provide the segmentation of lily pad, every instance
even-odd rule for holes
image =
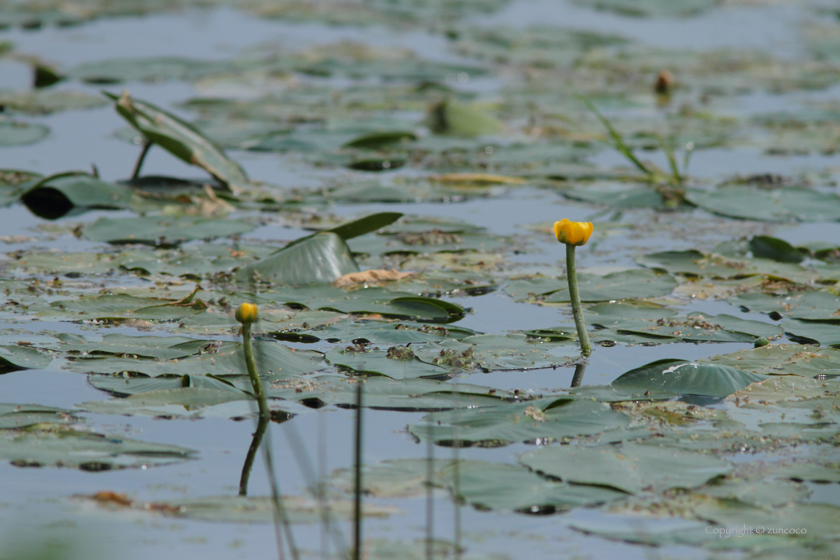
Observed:
[[[474,335],[457,340],[449,339],[436,344],[426,345],[415,350],[418,357],[426,362],[449,368],[454,371],[481,371],[522,370],[537,369],[557,366],[579,355],[579,349],[576,345],[538,341],[521,334],[508,334],[506,335]]]
[[[80,209],[124,209],[130,206],[132,198],[132,190],[125,186],[106,182],[86,173],[78,172],[69,172],[50,176],[33,181],[34,184],[26,185],[26,189],[20,199],[35,215],[48,219],[56,219],[65,215],[75,208]]]
[[[786,187],[775,190],[765,190],[752,186],[726,186],[713,191],[687,190],[686,199],[708,211],[724,216],[772,222],[800,221],[805,222],[835,221],[840,220],[840,196],[832,193],[825,193],[805,188]]]
[[[464,446],[498,447],[512,443],[538,440],[543,443],[579,436],[592,435],[626,426],[629,422],[629,417],[611,410],[607,404],[592,401],[569,399],[543,399],[474,410],[460,410],[436,413],[426,416],[421,423],[409,425],[409,432],[422,440],[432,439],[435,443],[451,445],[459,441]]]
[[[541,512],[561,511],[580,506],[592,506],[609,502],[624,497],[623,493],[607,488],[592,486],[574,485],[547,480],[519,466],[478,461],[462,461],[457,466],[458,486],[459,498],[482,510]],[[449,466],[440,475],[439,481],[447,481],[450,490],[455,491],[455,486],[451,479],[455,476],[455,466]]]
[[[641,367],[628,371],[615,380],[611,385],[621,388],[667,391],[687,395],[698,395],[714,397],[724,397],[741,389],[752,383],[764,380],[763,376],[725,365],[694,362],[688,362],[684,360],[665,359],[656,361]]]
[[[840,322],[840,297],[829,291],[808,291],[792,293],[781,297],[761,293],[746,294],[729,298],[729,304],[740,306],[748,311],[766,313],[774,320],[785,318],[808,321]]]
[[[357,401],[356,389],[358,383],[363,383],[363,406],[367,408],[412,411],[435,411],[462,408],[473,408],[499,405],[505,398],[514,398],[511,393],[486,387],[460,383],[455,384],[427,379],[408,379],[396,380],[381,376],[353,379],[343,376],[320,375],[309,377],[298,377],[274,381],[266,390],[267,397],[296,401],[311,407],[317,408],[330,404],[341,406],[354,406]]]
[[[323,232],[294,243],[272,255],[257,262],[240,267],[236,272],[236,278],[241,282],[270,282],[279,284],[292,285],[327,284],[346,274],[358,272],[359,268],[352,256],[344,240],[340,236],[330,232]]]
[[[2,345],[0,348],[0,370],[5,371],[12,371],[20,369],[43,369],[47,367],[53,359],[50,356],[26,345]]]
[[[17,146],[32,144],[38,142],[49,135],[50,130],[47,126],[40,124],[19,122],[15,121],[0,120],[0,147]]]
[[[401,213],[385,212],[370,215],[312,235],[295,241],[266,258],[239,268],[235,274],[237,279],[242,282],[265,281],[281,284],[301,285],[329,283],[347,274],[359,272],[359,268],[348,247],[346,241],[389,225],[401,217]]]
[[[348,292],[330,285],[301,287],[296,289],[282,288],[259,294],[258,300],[302,307],[312,310],[328,310],[343,313],[366,314],[378,314],[389,317],[406,318],[423,322],[447,323],[462,319],[466,314],[464,308],[456,304],[433,298],[418,296],[404,292],[392,291],[376,287],[369,287],[353,290]]]
[[[695,341],[712,342],[752,342],[759,338],[771,339],[780,337],[784,332],[782,328],[762,322],[747,320],[725,314],[711,316],[693,312],[684,317],[679,317],[671,310],[652,307],[639,307],[628,304],[601,304],[589,307],[585,313],[587,323],[604,329],[592,332],[596,341],[611,339],[616,342],[643,342],[647,341],[666,342],[680,341],[689,342]]]
[[[0,403],[0,430],[15,429],[41,424],[68,424],[81,422],[81,419],[74,415],[74,411],[44,406],[35,404],[19,405],[4,403]]]
[[[358,351],[354,349],[340,350],[331,350],[324,355],[329,363],[351,370],[359,374],[371,374],[382,375],[395,379],[408,379],[422,377],[442,377],[447,376],[451,373],[450,369],[423,362],[417,358],[411,350],[404,347],[392,347],[388,352],[376,349]]]
[[[691,0],[675,2],[667,0],[573,0],[576,4],[614,12],[622,15],[638,17],[684,17],[697,15],[713,8],[717,4],[716,0]]]
[[[157,246],[175,246],[190,240],[203,239],[211,239],[245,233],[254,229],[254,225],[243,220],[214,219],[192,216],[142,216],[127,218],[108,218],[102,217],[82,228],[82,235],[90,241],[117,244],[134,243]]]
[[[171,114],[145,101],[132,99],[127,92],[120,96],[105,92],[105,95],[114,101],[117,112],[148,141],[158,145],[186,163],[202,167],[217,179],[235,191],[247,185],[249,181],[241,167],[230,159],[217,147],[194,127]]]
[[[576,484],[587,484],[610,487],[629,493],[639,493],[645,491],[661,492],[671,488],[695,488],[732,471],[732,465],[727,461],[710,454],[691,452],[665,446],[625,442],[618,446],[552,446],[522,455],[520,461],[531,469]]]
[[[581,273],[577,275],[581,301],[592,302],[658,297],[670,294],[677,284],[674,278],[666,274],[659,274],[646,270],[627,270],[600,276],[593,274]],[[517,280],[507,285],[504,290],[517,301],[533,300],[543,303],[565,303],[570,301],[567,280],[563,278],[534,278],[527,280]]]
[[[715,356],[709,359],[709,363],[732,366],[753,373],[765,375],[800,375],[805,377],[836,376],[840,367],[840,350],[832,348],[818,348],[797,344],[780,344],[739,351],[734,353]]]
[[[158,511],[171,517],[219,523],[274,523],[274,505],[271,497],[250,497],[226,495],[165,501],[137,505],[143,511]],[[323,518],[322,504],[315,499],[290,496],[282,496],[283,506],[290,523],[320,523]],[[329,511],[333,519],[352,519],[354,503],[350,500],[330,500],[328,503]],[[393,507],[368,503],[363,504],[362,515],[366,517],[386,517],[399,511]]]
[[[144,468],[180,462],[194,458],[195,452],[178,446],[148,443],[130,439],[103,435],[86,431],[77,431],[66,428],[46,428],[31,427],[25,430],[0,430],[0,459],[10,461],[13,465],[23,467],[39,467],[48,466],[70,468],[76,468],[87,471],[99,471],[128,468]]]
[[[153,377],[168,375],[192,375],[210,374],[216,376],[237,376],[246,374],[243,350],[240,343],[224,342],[213,347],[214,351],[193,355],[183,359],[159,360],[147,360],[119,357],[95,358],[78,359],[63,365],[64,369],[81,373],[120,374],[125,372]],[[295,350],[277,342],[254,340],[253,345],[259,373],[269,379],[285,378],[296,375],[318,371],[326,367],[321,353],[307,350]]]
[[[789,320],[782,322],[781,326],[791,338],[800,342],[814,341],[823,346],[827,346],[840,347],[840,320],[834,322],[820,321]]]

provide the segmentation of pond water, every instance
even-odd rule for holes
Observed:
[[[840,13],[831,2],[738,0],[439,0],[264,2],[256,0],[162,3],[143,0],[121,3],[0,1],[0,242],[4,243],[0,351],[0,558],[247,558],[279,555],[269,499],[273,477],[286,500],[300,557],[346,558],[351,544],[356,382],[363,384],[364,542],[365,558],[838,558],[840,375]],[[273,412],[263,443],[273,458],[272,477],[257,454],[245,498],[237,498],[257,419],[233,310],[243,302],[258,302],[257,359]],[[594,222],[594,235],[575,251],[593,353],[581,357],[566,285],[565,249],[550,233],[560,218]],[[333,287],[342,273],[396,268],[408,277]],[[336,518],[332,534],[319,519],[317,485],[326,488]],[[154,140],[137,181],[129,180],[145,140]],[[722,539],[718,531],[742,526],[763,531]],[[285,534],[280,556],[296,557]]]

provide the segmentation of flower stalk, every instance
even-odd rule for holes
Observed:
[[[567,276],[570,296],[577,331],[582,354],[587,357],[591,352],[591,346],[583,317],[575,266],[575,250],[577,246],[586,244],[593,230],[592,222],[572,222],[566,218],[555,223],[554,227],[555,235],[558,241],[566,245]]]
[[[236,311],[235,317],[242,325],[243,344],[246,366],[255,397],[258,403],[260,417],[269,417],[270,413],[266,398],[257,372],[256,363],[254,356],[251,335],[251,325],[257,321],[259,317],[257,305],[248,303],[243,303]]]

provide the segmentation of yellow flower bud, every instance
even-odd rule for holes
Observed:
[[[562,243],[577,246],[586,244],[593,231],[593,224],[589,222],[573,222],[565,218],[554,223],[554,230],[557,240]]]
[[[255,323],[259,318],[259,311],[257,305],[249,303],[242,303],[236,312],[235,315],[236,320],[241,323]]]

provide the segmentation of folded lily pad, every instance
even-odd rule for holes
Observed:
[[[710,454],[691,452],[654,444],[639,444],[626,442],[618,446],[552,446],[525,454],[520,459],[523,464],[536,471],[576,484],[589,484],[614,488],[629,493],[637,493],[645,491],[661,492],[671,488],[692,488],[700,486],[712,479],[730,473],[733,467],[729,462]]]
[[[373,214],[312,235],[295,241],[271,255],[255,263],[245,265],[236,270],[235,277],[241,282],[265,281],[279,284],[294,285],[321,284],[329,283],[346,274],[358,272],[359,268],[348,247],[346,241],[389,225],[401,217],[401,213],[386,212]]]
[[[752,383],[764,380],[765,376],[752,373],[733,367],[716,363],[690,362],[683,360],[665,359],[656,361],[641,367],[628,371],[615,380],[612,385],[619,388],[625,388],[667,391],[687,395],[698,395],[716,397],[724,397],[741,389]]]
[[[226,156],[222,151],[190,124],[151,104],[141,100],[132,99],[127,92],[120,96],[104,92],[106,96],[115,102],[115,108],[119,114],[149,142],[158,145],[186,163],[202,167],[217,179],[234,191],[247,185],[249,181],[242,168]]]

